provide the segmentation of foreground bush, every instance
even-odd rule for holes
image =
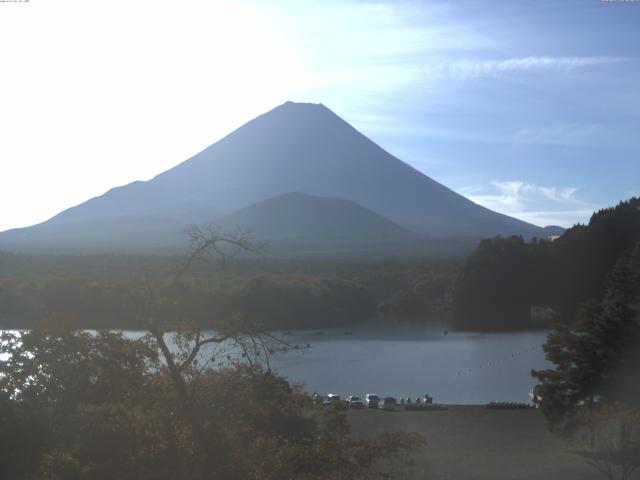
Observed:
[[[172,371],[165,362],[159,361],[158,348],[152,336],[130,341],[118,333],[103,332],[93,335],[84,332],[43,330],[20,334],[3,333],[0,350],[0,437],[5,444],[0,451],[1,478],[62,480],[87,479],[270,479],[371,478],[377,475],[379,461],[399,459],[421,444],[420,438],[405,434],[389,434],[370,440],[352,439],[343,414],[314,403],[309,397],[295,390],[283,379],[255,365],[250,366],[238,364],[222,369],[201,368],[196,361],[182,364],[184,368]],[[185,391],[177,387],[175,374],[179,374]]]

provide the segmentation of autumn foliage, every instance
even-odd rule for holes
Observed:
[[[2,448],[0,452],[0,477],[16,479],[190,479],[306,479],[375,478],[382,462],[401,459],[422,443],[421,438],[406,434],[388,434],[372,439],[352,439],[343,412],[317,404],[308,396],[293,388],[283,379],[255,365],[237,364],[224,368],[210,369],[193,366],[183,373],[188,392],[188,405],[183,403],[150,335],[133,341],[113,332],[88,333],[60,328],[56,331],[42,329],[21,334],[5,332],[2,336],[0,371],[0,421]]]

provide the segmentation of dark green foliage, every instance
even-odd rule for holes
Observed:
[[[187,275],[179,286],[170,286],[169,279],[179,263],[179,258],[124,256],[27,256],[7,254],[0,256],[0,326],[7,328],[28,328],[36,326],[44,319],[66,317],[76,328],[108,328],[137,329],[147,328],[140,313],[145,304],[145,296],[151,285],[160,304],[156,315],[168,318],[190,318],[192,322],[203,327],[220,328],[230,319],[235,321],[239,319],[254,327],[275,329],[310,328],[356,324],[370,319],[379,307],[384,312],[402,317],[415,316],[424,322],[431,313],[445,309],[456,264],[446,263],[403,261],[323,260],[305,261],[256,259],[235,261],[227,266],[215,261],[207,264],[196,262],[193,267],[198,276]]]
[[[24,412],[25,417],[41,418],[41,432],[32,433],[28,421],[18,426],[14,436],[34,434],[32,441],[45,443],[38,448],[30,447],[23,451],[31,455],[31,470],[39,470],[44,478],[64,479],[85,478],[153,478],[141,473],[158,459],[148,456],[148,451],[154,444],[149,440],[150,432],[141,430],[153,422],[153,397],[161,392],[154,384],[151,366],[157,362],[157,355],[141,341],[129,341],[114,333],[101,333],[96,336],[58,328],[54,331],[14,334],[5,332],[2,337],[2,353],[9,358],[0,366],[0,394],[5,395]],[[156,435],[163,430],[161,425],[155,425]],[[134,457],[131,453],[134,448],[138,453]]]
[[[529,248],[521,237],[496,238],[482,241],[475,252],[466,261],[456,280],[454,303],[455,313],[455,325],[459,328],[494,328],[501,329],[522,327],[522,323],[515,324],[514,319],[528,318],[527,296],[532,276]]]
[[[4,392],[0,391],[0,479],[17,479],[27,478],[37,472],[39,463],[43,455],[47,441],[47,431],[43,416],[37,406],[13,400]]]
[[[379,310],[387,314],[395,315],[400,318],[423,319],[435,314],[441,314],[449,311],[451,288],[455,274],[455,270],[452,266],[443,267],[435,265],[421,267],[404,278],[400,289],[386,296],[379,306]]]
[[[640,198],[632,198],[614,207],[602,210],[593,214],[588,225],[578,225],[568,230],[556,240],[534,240],[528,243],[517,237],[505,238],[499,237],[481,242],[477,249],[466,261],[462,267],[455,285],[453,302],[456,326],[470,329],[517,328],[548,325],[536,323],[530,314],[534,307],[552,308],[566,324],[574,319],[582,303],[602,297],[607,276],[622,253],[631,249],[640,239]]]
[[[598,404],[624,404],[635,408],[640,407],[640,242],[633,251],[622,255],[609,277],[605,292],[600,302],[591,302],[583,306],[575,322],[570,325],[557,325],[549,336],[544,348],[548,359],[556,365],[555,369],[532,372],[540,382],[539,390],[543,399],[541,407],[553,426],[560,431],[571,432],[579,423],[579,413],[584,405],[591,406]]]
[[[299,328],[348,324],[366,320],[375,312],[375,305],[367,291],[359,284],[344,280],[330,280],[309,276],[258,275],[250,278],[228,282],[215,291],[211,297],[209,310],[218,318],[227,318],[238,314],[241,318],[250,319],[270,328]]]

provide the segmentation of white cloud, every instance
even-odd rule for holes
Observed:
[[[461,79],[485,77],[498,77],[508,73],[523,72],[535,72],[557,70],[571,70],[579,68],[620,62],[626,60],[621,57],[540,57],[531,56],[527,57],[519,57],[500,60],[482,60],[464,59],[446,62],[439,61],[425,65],[424,69],[427,74],[445,75]]]
[[[522,220],[537,225],[541,226],[556,225],[568,228],[578,223],[586,224],[593,213],[597,208],[591,209],[574,210],[558,211],[545,211],[523,212],[517,216]]]
[[[586,203],[577,198],[578,187],[543,186],[521,181],[501,181],[493,180],[487,187],[475,186],[462,187],[458,192],[473,201],[492,210],[524,220],[541,226],[553,224],[568,227],[579,222],[586,222],[596,207]]]

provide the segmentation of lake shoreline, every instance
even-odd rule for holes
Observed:
[[[370,392],[401,398],[415,398],[430,394],[435,402],[462,405],[484,404],[495,401],[528,402],[528,395],[536,382],[531,376],[531,369],[541,370],[551,366],[546,360],[542,345],[546,339],[546,332],[506,333],[476,333],[446,332],[441,326],[421,327],[404,325],[391,327],[313,330],[287,332],[285,339],[292,347],[287,353],[276,353],[269,358],[269,365],[273,371],[309,393],[363,396]],[[215,347],[205,348],[200,352],[202,363],[216,368],[229,366],[243,361],[241,349],[223,345],[214,353]],[[126,337],[133,340],[143,336],[143,331],[123,331]],[[176,348],[168,333],[167,341],[172,350]]]
[[[523,333],[549,331],[550,325],[537,324],[533,325],[525,325],[520,322],[514,322],[514,328],[475,328],[471,325],[465,325],[465,328],[457,327],[453,324],[451,312],[435,312],[430,314],[412,315],[401,315],[390,313],[379,313],[361,321],[339,323],[321,322],[316,325],[305,325],[304,328],[286,327],[269,328],[273,332],[292,331],[298,333],[332,331],[343,330],[347,332],[359,329],[380,328],[403,328],[408,327],[462,333]],[[43,323],[30,319],[11,319],[0,317],[0,330],[31,330],[40,327]],[[84,326],[72,324],[72,330],[119,331],[144,332],[148,331],[138,325],[125,326],[115,321],[113,325],[107,325],[97,328],[90,323]],[[206,326],[202,329],[209,331],[213,330],[211,326]]]

